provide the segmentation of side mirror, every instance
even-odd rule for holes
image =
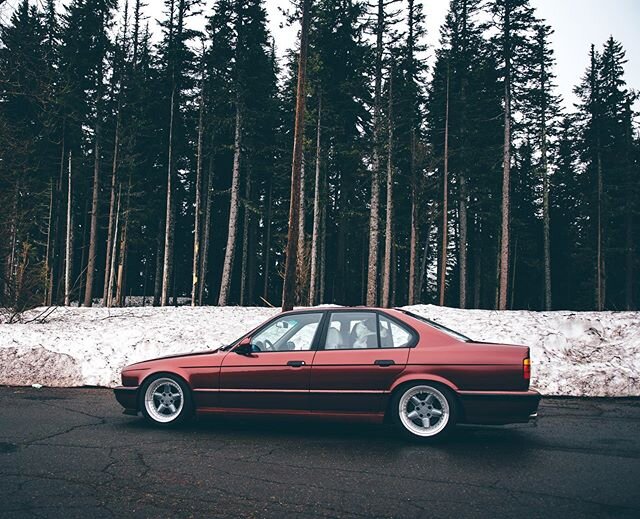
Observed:
[[[241,355],[247,356],[251,355],[252,351],[252,347],[250,338],[245,338],[233,349],[234,353]]]

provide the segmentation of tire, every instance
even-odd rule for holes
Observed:
[[[140,394],[140,408],[145,419],[153,425],[163,427],[173,427],[184,423],[192,417],[193,411],[193,406],[190,391],[183,379],[173,374],[167,373],[154,375],[143,383]]]
[[[442,440],[452,431],[456,424],[458,413],[457,401],[453,392],[444,386],[430,382],[416,382],[401,388],[394,393],[391,402],[391,415],[395,424],[404,436],[422,442],[430,442]]]

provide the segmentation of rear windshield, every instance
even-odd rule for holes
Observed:
[[[420,321],[424,322],[437,329],[459,340],[467,342],[472,342],[472,339],[462,334],[434,321],[413,313],[406,310],[400,310],[404,313]]]

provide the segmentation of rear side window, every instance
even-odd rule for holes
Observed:
[[[400,348],[409,346],[412,341],[413,337],[412,333],[407,329],[401,325],[381,315],[379,316],[380,327],[380,341],[383,348]]]
[[[325,342],[324,348],[328,350],[335,349],[360,349],[379,348],[377,329],[377,315],[373,312],[336,312],[331,314]]]
[[[411,346],[414,338],[413,334],[410,330],[398,323],[374,312],[335,312],[330,315],[324,346],[324,350],[351,349],[403,348]]]

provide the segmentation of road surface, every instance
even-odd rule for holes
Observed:
[[[544,399],[537,426],[460,427],[448,442],[437,446],[418,445],[401,440],[388,426],[269,419],[205,418],[177,431],[155,430],[139,417],[124,416],[109,390],[91,389],[1,388],[0,394],[0,518],[44,517],[83,518],[120,517],[182,517],[329,518],[396,517],[401,518],[568,517],[640,517],[640,399]]]

